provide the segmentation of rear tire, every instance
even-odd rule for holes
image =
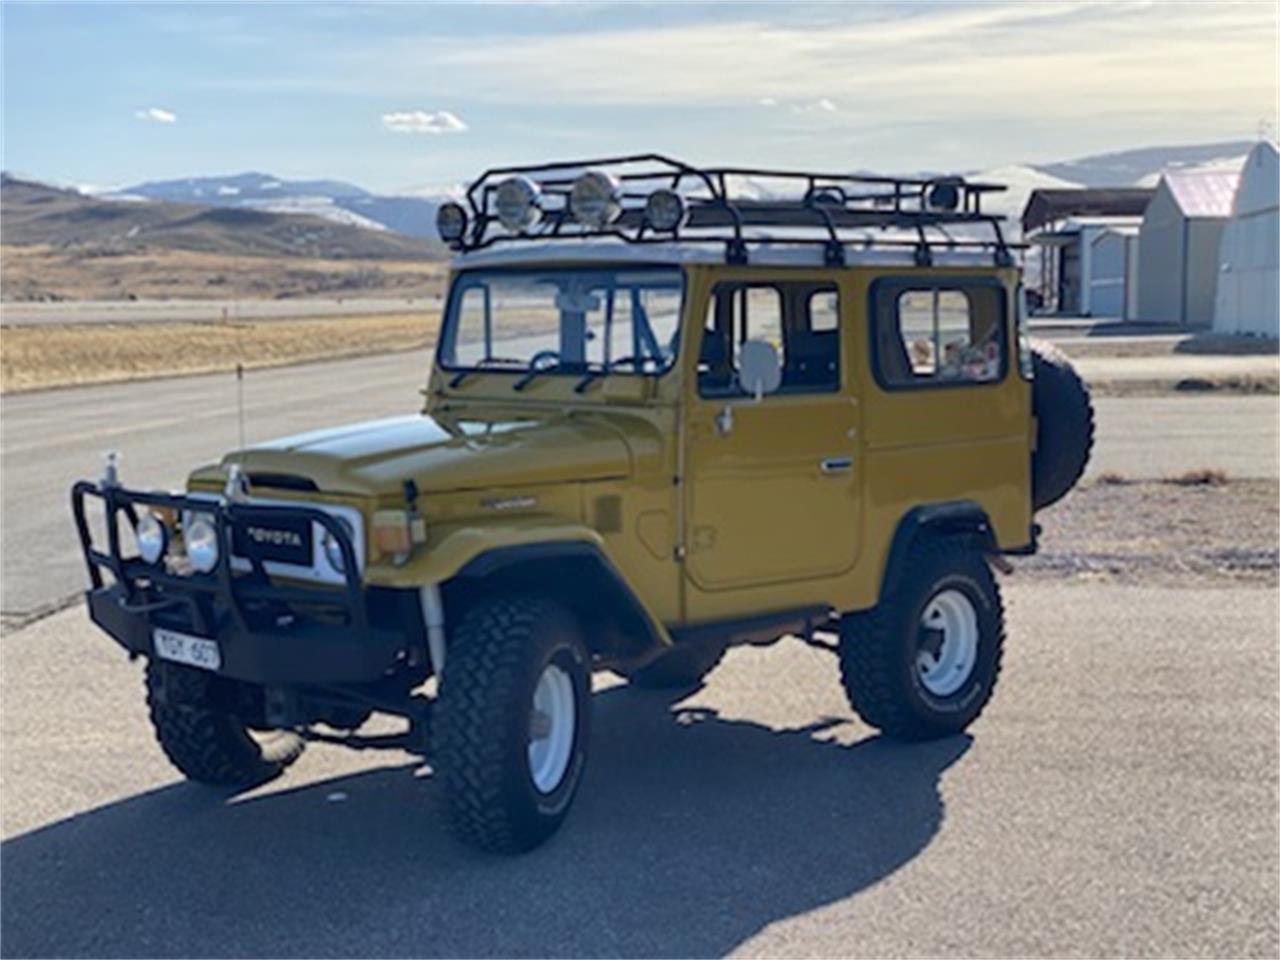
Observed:
[[[557,604],[537,598],[504,598],[481,602],[463,616],[451,637],[433,723],[435,738],[434,763],[442,781],[445,818],[458,839],[485,851],[517,854],[538,846],[553,834],[567,815],[585,767],[591,704],[591,661],[573,618]]]
[[[727,650],[721,645],[691,645],[670,650],[645,667],[624,674],[632,685],[646,689],[679,689],[697,686],[722,660]]]
[[[190,780],[217,786],[246,786],[271,780],[299,758],[306,743],[292,731],[253,732],[247,722],[228,708],[237,700],[231,682],[199,670],[151,660],[146,667],[147,704],[156,738],[170,762]]]
[[[1037,424],[1036,448],[1032,457],[1032,504],[1035,511],[1050,506],[1066,495],[1080,479],[1088,463],[1094,440],[1095,425],[1089,390],[1066,355],[1056,347],[1046,341],[1034,340],[1032,344],[1033,372],[1032,405]]]
[[[961,538],[920,542],[910,550],[900,584],[871,611],[841,617],[839,652],[842,680],[850,704],[865,722],[898,739],[927,740],[960,733],[979,716],[992,694],[999,675],[1004,637],[1003,609],[998,586],[981,552]]]

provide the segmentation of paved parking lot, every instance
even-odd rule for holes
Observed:
[[[315,747],[278,782],[239,796],[184,784],[163,760],[146,723],[139,672],[74,609],[46,619],[0,643],[3,822],[0,949],[5,956],[658,955],[1276,956],[1277,952],[1277,597],[1272,588],[1171,589],[1023,582],[1005,577],[1011,637],[1000,689],[971,736],[909,747],[885,742],[849,715],[830,655],[789,639],[773,648],[734,650],[702,690],[679,702],[599,678],[592,757],[577,807],[552,843],[521,859],[493,858],[460,847],[437,824],[431,773],[404,754],[368,755]]]

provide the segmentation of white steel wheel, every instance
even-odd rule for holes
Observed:
[[[573,755],[577,718],[577,705],[573,679],[564,669],[550,662],[543,670],[535,687],[529,726],[529,740],[527,750],[530,776],[536,789],[543,794],[550,794],[560,785],[568,769]]]
[[[946,589],[933,596],[924,608],[920,618],[915,662],[920,682],[927,692],[938,698],[950,697],[963,687],[973,674],[977,659],[980,634],[976,610],[968,595],[957,589]]]

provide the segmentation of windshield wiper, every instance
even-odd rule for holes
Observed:
[[[513,390],[517,392],[521,392],[531,383],[540,376],[558,371],[562,369],[563,365],[558,363],[531,369],[522,377],[513,384]]]
[[[589,385],[597,380],[602,378],[612,371],[608,368],[603,367],[588,372],[575,385],[573,389],[576,394],[580,394],[584,393]]]

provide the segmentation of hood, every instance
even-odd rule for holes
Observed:
[[[420,414],[365,422],[286,437],[226,455],[221,464],[240,463],[252,479],[256,473],[308,478],[323,492],[377,495],[398,493],[406,479],[413,479],[423,493],[626,477],[631,467],[630,451],[617,430],[593,418],[561,414],[545,420],[497,421],[444,421]]]

